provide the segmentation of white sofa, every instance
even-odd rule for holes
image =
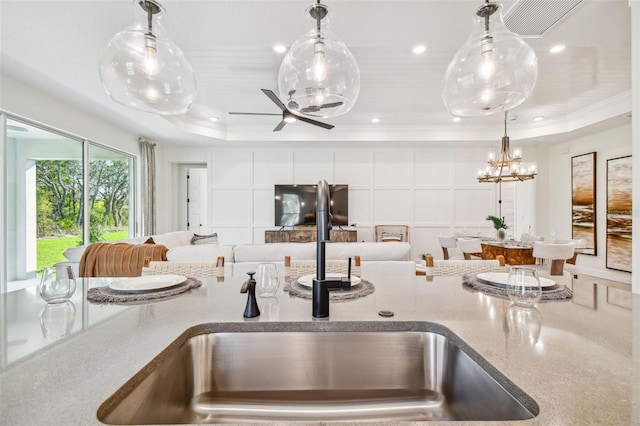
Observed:
[[[284,258],[289,255],[292,260],[312,260],[316,258],[316,242],[302,243],[242,244],[230,245],[223,245],[215,243],[194,245],[190,243],[194,233],[189,231],[178,231],[151,236],[156,244],[161,244],[168,248],[167,257],[168,261],[215,262],[220,255],[225,259],[225,276],[242,275],[254,271],[259,263],[269,262],[276,263],[281,273],[284,273]],[[409,260],[410,254],[410,244],[401,242],[365,242],[343,243],[333,242],[326,245],[326,258],[331,260],[346,259],[357,256],[361,257],[361,270],[364,277],[371,274],[403,275],[415,273],[415,263]],[[78,277],[80,260],[87,245],[68,249],[64,254],[67,261],[56,264],[56,269],[70,266]],[[149,236],[117,241],[135,244],[143,244]]]
[[[383,273],[387,275],[410,274],[415,274],[415,262],[409,261],[410,253],[410,244],[399,242],[334,242],[326,244],[326,260],[345,260],[351,257],[360,256],[361,262],[361,273],[364,278],[370,275],[378,275]],[[271,262],[276,264],[281,274],[284,274],[284,256],[290,256],[292,260],[316,260],[316,242],[308,243],[241,244],[233,246],[233,269],[230,273],[234,275],[242,275],[256,270],[258,263]],[[227,275],[227,260],[225,256],[225,275]]]

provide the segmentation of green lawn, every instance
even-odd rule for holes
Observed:
[[[37,240],[37,268],[39,273],[46,267],[50,267],[59,262],[65,261],[63,254],[66,249],[79,246],[80,245],[81,237],[77,236],[66,236],[68,237],[46,238]],[[106,241],[114,241],[128,238],[128,231],[117,231],[103,234],[103,239]]]

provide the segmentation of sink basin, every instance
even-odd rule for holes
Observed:
[[[310,322],[306,323],[252,323],[206,324],[190,328],[102,404],[97,413],[98,419],[107,424],[227,423],[281,421],[475,421],[532,419],[539,411],[536,402],[448,329],[437,324],[425,322]]]

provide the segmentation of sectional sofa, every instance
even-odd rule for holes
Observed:
[[[203,244],[192,244],[194,233],[190,231],[177,231],[151,236],[153,243],[167,246],[166,261],[216,262],[220,256],[224,258],[225,276],[241,275],[254,270],[259,263],[269,262],[277,265],[281,273],[284,273],[284,258],[289,255],[292,260],[312,260],[316,258],[316,242],[302,243],[242,244],[224,245],[214,241]],[[348,259],[350,257],[360,256],[362,265],[361,270],[363,276],[376,274],[401,275],[415,274],[415,262],[410,261],[410,244],[405,242],[361,242],[345,243],[333,242],[326,245],[326,258],[330,260]],[[87,245],[68,249],[64,254],[66,261],[57,264],[56,268],[65,268],[69,265],[78,277],[80,261]],[[131,244],[143,244],[150,238],[146,236],[120,241]]]

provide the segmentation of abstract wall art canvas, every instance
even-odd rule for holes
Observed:
[[[606,267],[612,269],[631,272],[632,252],[632,156],[626,156],[607,160],[607,230]]]
[[[583,254],[596,255],[597,251],[596,224],[596,152],[585,154],[572,157],[572,239],[585,239],[587,243],[586,248],[579,253]]]

